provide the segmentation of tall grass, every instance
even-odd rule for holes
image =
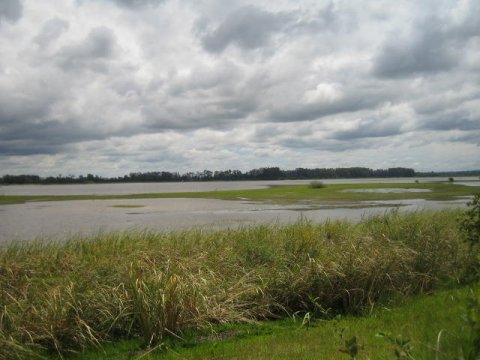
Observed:
[[[91,346],[100,346],[105,341],[141,337],[147,347],[159,344],[165,336],[181,336],[183,329],[207,327],[216,323],[241,322],[285,316],[301,311],[319,314],[359,313],[390,297],[426,292],[461,277],[469,262],[473,261],[456,223],[458,213],[450,211],[403,214],[393,212],[367,219],[357,224],[345,221],[328,221],[320,225],[302,221],[292,225],[263,225],[235,230],[213,231],[194,230],[181,232],[161,233],[135,231],[101,234],[87,238],[79,236],[64,243],[40,242],[9,246],[0,250],[0,359],[37,357],[51,351],[66,354]]]

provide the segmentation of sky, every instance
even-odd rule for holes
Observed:
[[[238,169],[247,170],[260,167],[277,166],[283,169],[363,166],[373,168],[410,167],[420,171],[460,170],[480,169],[480,0],[388,0],[274,1],[220,0],[0,0],[0,174],[76,175],[90,173],[106,176],[117,176],[139,171],[189,171]]]

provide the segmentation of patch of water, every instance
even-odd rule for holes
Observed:
[[[358,207],[358,203],[338,205],[304,204],[277,205],[236,201],[228,201],[212,199],[198,199],[176,198],[174,199],[129,199],[128,204],[142,206],[142,211],[134,211],[130,208],[112,207],[124,204],[124,200],[94,200],[51,202],[46,203],[38,202],[3,206],[0,218],[0,243],[37,239],[62,240],[77,234],[89,235],[101,232],[118,231],[132,229],[149,229],[160,231],[182,230],[190,228],[221,229],[265,223],[293,223],[301,218],[317,222],[321,222],[330,219],[346,219],[357,221],[369,216],[383,213],[399,206],[400,211],[412,211],[424,209],[434,209],[464,207],[469,198],[460,199],[453,201],[428,201],[419,199],[387,201],[367,201]]]
[[[380,188],[370,189],[366,188],[364,189],[352,189],[342,190],[339,192],[350,193],[403,193],[422,193],[431,192],[431,190],[429,189],[407,188]]]

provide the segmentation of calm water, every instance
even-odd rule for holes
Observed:
[[[369,215],[383,213],[401,203],[400,211],[464,207],[467,199],[443,202],[419,200],[408,200],[391,202],[385,201],[369,202],[364,204],[365,208],[347,208],[343,207],[327,208],[299,204],[286,206],[208,199],[133,199],[131,200],[95,200],[52,202],[36,202],[21,204],[0,206],[0,242],[20,241],[43,238],[63,239],[76,234],[88,234],[116,230],[134,229],[174,230],[198,227],[217,229],[264,223],[278,222],[283,223],[295,222],[301,217],[315,221],[344,218],[358,220]],[[260,188],[274,184],[303,184],[311,181],[261,181],[257,182],[166,183],[140,184],[115,184],[24,186],[9,186],[0,188],[0,194],[41,194],[48,195],[71,194],[116,194],[193,191]],[[326,180],[325,183],[363,183],[372,182],[371,178],[359,180]],[[381,179],[375,182],[414,182],[410,179]],[[134,205],[139,207],[123,208],[115,208],[114,205]],[[480,183],[467,178],[462,180],[469,184]]]

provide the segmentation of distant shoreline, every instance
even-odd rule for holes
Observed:
[[[104,177],[92,174],[82,175],[63,175],[42,177],[38,175],[28,174],[13,175],[7,174],[0,177],[0,185],[43,184],[84,184],[115,183],[135,183],[184,182],[231,181],[259,181],[292,180],[322,180],[345,179],[367,179],[433,177],[451,177],[454,181],[454,177],[465,176],[480,176],[480,170],[429,172],[417,172],[411,168],[397,167],[385,169],[373,169],[362,167],[338,168],[297,168],[293,170],[283,170],[277,167],[264,167],[243,172],[239,170],[231,170],[213,171],[207,170],[183,173],[163,171],[143,172],[134,172],[118,177]]]

